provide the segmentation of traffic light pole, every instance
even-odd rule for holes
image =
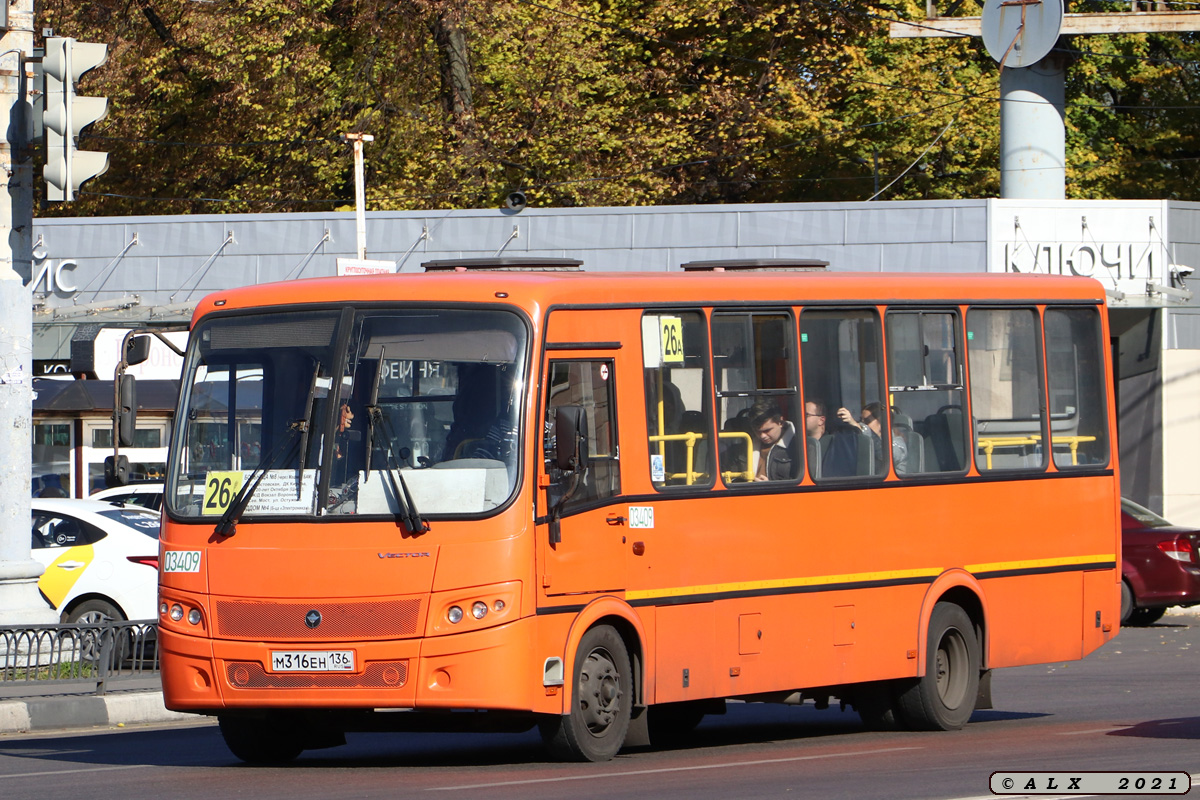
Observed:
[[[31,556],[30,521],[32,430],[32,297],[29,285],[32,275],[32,220],[34,172],[29,140],[31,130],[30,79],[24,72],[33,50],[33,0],[17,0],[8,7],[9,29],[0,36],[0,128],[7,134],[0,142],[0,365],[0,625],[55,623],[57,616],[37,591],[37,580],[43,569]]]

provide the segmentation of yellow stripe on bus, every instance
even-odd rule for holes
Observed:
[[[838,575],[832,575],[758,581],[751,581],[644,590],[631,590],[626,592],[626,599],[650,599],[668,596],[766,590],[839,583],[888,581],[897,579],[934,577],[941,573],[941,569],[914,569]]]
[[[719,594],[854,583],[877,583],[916,578],[933,578],[944,572],[944,568],[924,568],[918,569],[856,573],[756,581],[750,581],[708,584],[640,590],[629,590],[624,593],[627,600],[641,600],[677,596]],[[1067,566],[1091,563],[1106,563],[1115,562],[1115,555],[1111,554],[1025,560],[968,565],[964,568],[969,572],[974,573]]]
[[[1028,560],[1009,562],[999,562],[969,565],[963,568],[972,573],[1003,571],[1017,569],[1029,569],[1064,566],[1071,566],[1092,563],[1116,563],[1115,553]]]

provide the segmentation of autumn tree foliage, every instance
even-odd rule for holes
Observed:
[[[888,39],[890,19],[923,20],[926,6],[914,0],[771,2],[744,0],[92,0],[86,3],[46,0],[39,5],[37,28],[110,45],[109,63],[87,76],[82,92],[110,97],[110,116],[87,131],[84,147],[110,151],[110,168],[73,204],[42,204],[37,213],[83,215],[312,211],[347,208],[353,201],[353,159],[340,134],[360,130],[376,137],[366,148],[368,206],[372,209],[495,207],[510,190],[524,190],[536,206],[576,206],[993,197],[999,191],[998,70],[976,39]],[[1185,35],[1090,37],[1074,58],[1068,86],[1069,197],[1195,197],[1197,42]],[[978,15],[980,6],[966,1],[953,13]]]

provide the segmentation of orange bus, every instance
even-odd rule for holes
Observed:
[[[1054,276],[831,274],[810,263],[695,263],[676,273],[587,273],[572,259],[504,259],[428,262],[425,274],[306,280],[216,292],[202,301],[193,319],[169,459],[161,541],[160,642],[165,703],[171,709],[215,716],[233,754],[250,762],[282,762],[361,730],[527,730],[537,725],[555,757],[600,762],[628,746],[682,736],[730,699],[843,705],[869,725],[954,730],[990,703],[990,675],[999,667],[1081,658],[1117,634],[1119,614],[1119,489],[1104,291],[1097,281]]]

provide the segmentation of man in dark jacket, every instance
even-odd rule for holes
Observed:
[[[749,413],[749,419],[756,448],[752,468],[756,481],[795,480],[798,476],[800,465],[799,444],[794,425],[789,421],[785,421],[778,407],[773,403],[760,402],[752,406]]]

